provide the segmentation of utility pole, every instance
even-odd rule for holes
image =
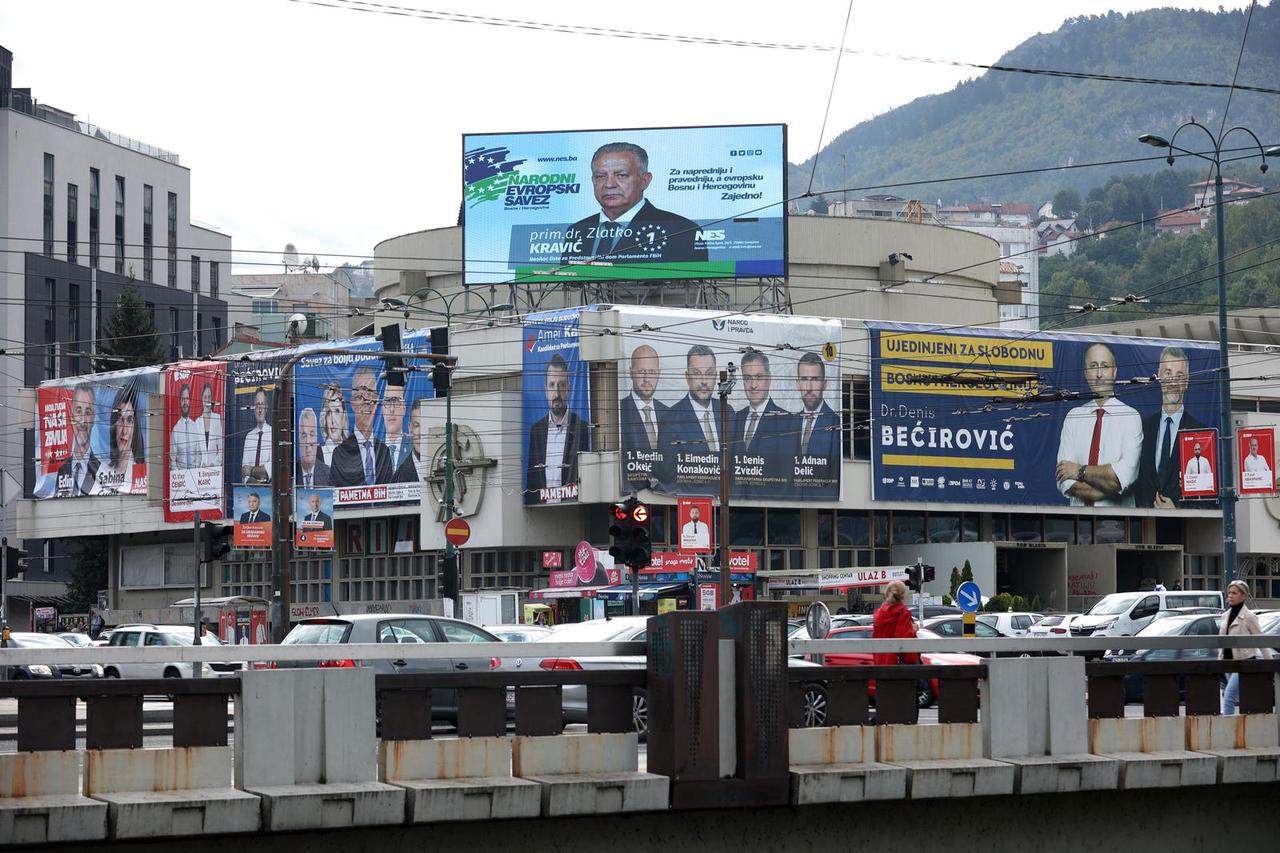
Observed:
[[[0,648],[8,648],[9,630],[7,619],[7,575],[8,541],[7,537],[0,537]]]
[[[719,428],[720,436],[721,466],[720,479],[720,521],[719,525],[720,545],[719,553],[720,565],[720,606],[726,606],[732,597],[732,583],[729,563],[730,501],[730,442],[728,398],[734,384],[733,378],[734,366],[730,363],[727,370],[719,371],[720,424]]]
[[[203,562],[203,543],[202,514],[200,510],[196,510],[193,515],[194,523],[194,553],[193,557],[194,569],[193,646],[201,646],[202,607],[201,602],[201,570]],[[193,678],[200,678],[202,674],[202,663],[196,660],[193,664]]]

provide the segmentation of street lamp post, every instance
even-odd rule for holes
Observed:
[[[1227,136],[1236,131],[1243,132],[1252,138],[1261,156],[1260,170],[1264,173],[1268,170],[1266,156],[1280,157],[1280,146],[1265,148],[1254,132],[1242,126],[1232,126],[1216,136],[1204,125],[1193,119],[1179,126],[1169,140],[1154,134],[1143,134],[1138,137],[1138,142],[1169,151],[1165,160],[1171,167],[1176,161],[1175,151],[1205,160],[1212,164],[1214,177],[1216,230],[1220,368],[1219,385],[1221,416],[1221,429],[1219,439],[1219,478],[1223,533],[1223,589],[1236,578],[1237,556],[1234,472],[1234,462],[1231,451],[1234,431],[1231,425],[1231,396],[1227,320],[1225,248],[1222,164],[1223,144]],[[1175,144],[1178,134],[1188,127],[1198,128],[1205,133],[1213,147],[1212,155],[1179,147]],[[1229,158],[1226,162],[1253,157],[1252,153],[1239,157]]]
[[[484,313],[489,316],[489,325],[493,325],[493,315],[498,311],[511,310],[515,306],[509,302],[494,306],[480,294],[463,290],[447,296],[432,288],[421,288],[404,300],[391,297],[382,299],[382,303],[389,308],[403,310],[405,319],[410,319],[411,305],[415,298],[422,296],[422,301],[433,295],[439,298],[444,305],[445,329],[450,330],[453,315],[452,302],[460,295],[474,296],[484,303]],[[455,515],[454,500],[454,448],[452,410],[452,376],[444,392],[446,409],[445,414],[445,477],[443,501],[444,505],[444,524],[446,528]],[[452,573],[451,581],[453,616],[460,616],[459,600],[461,575],[457,562],[457,547],[446,538],[444,555],[446,571]],[[461,311],[457,316],[464,316],[477,313],[479,309]],[[419,310],[430,311],[420,303]]]

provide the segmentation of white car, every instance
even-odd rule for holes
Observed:
[[[193,644],[194,630],[191,626],[135,624],[118,626],[112,633],[108,647],[164,647],[189,646]],[[191,678],[193,674],[193,663],[173,660],[175,661],[114,663],[103,665],[104,676],[108,678]],[[237,675],[243,665],[239,662],[225,663],[204,663],[202,670],[208,677],[229,677]],[[223,645],[213,633],[206,632],[201,639],[201,645],[219,646]]]
[[[552,633],[552,629],[546,626],[514,624],[516,625],[491,625],[482,627],[493,635],[506,642],[532,642],[543,638]]]
[[[993,612],[993,613],[978,613],[976,619],[994,628],[1004,635],[1011,637],[1026,637],[1032,626],[1044,618],[1042,614],[1025,612]]]
[[[1032,625],[1028,632],[1028,636],[1035,637],[1047,637],[1070,636],[1070,623],[1080,614],[1068,613],[1052,614],[1046,616],[1041,620]]]

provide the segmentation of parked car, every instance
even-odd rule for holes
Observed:
[[[552,633],[552,629],[546,626],[534,625],[494,625],[485,626],[485,630],[506,642],[532,642],[542,638]]]
[[[193,645],[194,628],[190,626],[142,624],[129,624],[115,627],[111,634],[107,647],[173,647]],[[108,663],[103,667],[105,678],[192,678],[194,665],[190,662],[178,661],[145,662]],[[243,666],[240,662],[215,662],[203,664],[202,670],[206,675],[214,677],[231,677],[237,675]],[[201,644],[209,646],[223,646],[217,636],[207,631],[201,638]]]
[[[995,628],[1006,636],[1017,637],[1026,637],[1031,627],[1044,618],[1043,614],[1026,612],[992,612],[976,614],[977,621],[985,623]]]
[[[93,642],[87,633],[79,632],[62,632],[55,635],[74,646],[81,647],[91,646]]]
[[[380,643],[418,644],[429,643],[457,644],[455,653],[447,658],[412,658],[360,661],[342,657],[342,649],[333,648],[333,658],[301,661],[274,661],[267,665],[272,668],[354,667],[367,666],[379,673],[410,673],[472,671],[484,672],[502,668],[503,660],[497,657],[467,655],[465,644],[502,641],[490,631],[460,620],[419,614],[355,614],[344,616],[311,618],[297,622],[281,645],[321,645],[338,647],[349,644]],[[457,720],[456,692],[451,688],[431,690],[433,718]]]
[[[1280,611],[1270,611],[1259,616],[1260,626],[1264,634],[1280,635]]]
[[[1115,593],[1102,597],[1088,612],[1074,620],[1071,625],[1072,636],[1132,636],[1151,622],[1160,610],[1191,606],[1206,607],[1220,611],[1223,607],[1222,593],[1217,591],[1139,591]]]
[[[963,638],[963,616],[941,616],[932,618],[928,618],[920,625],[938,636],[946,638]],[[997,628],[985,621],[978,619],[975,624],[975,638],[995,638],[1007,636]]]
[[[870,652],[853,651],[847,652],[824,653],[823,663],[828,666],[869,666],[874,664],[874,655]],[[965,653],[927,652],[921,654],[921,662],[926,665],[956,665],[979,664],[983,661],[978,656]],[[929,707],[936,702],[938,694],[938,682],[936,678],[920,680],[917,686],[917,705],[921,708]],[[851,626],[832,631],[828,639],[871,639],[873,629],[869,626]],[[917,630],[917,637],[923,639],[939,639],[938,634],[926,628]],[[868,682],[868,696],[874,698],[875,693],[875,681]]]
[[[1059,614],[1050,614],[1034,624],[1028,630],[1028,637],[1050,637],[1069,636],[1071,622],[1080,614],[1063,613]]]
[[[103,675],[102,667],[95,664],[42,664],[38,663],[19,666],[11,666],[3,668],[5,678],[9,680],[71,678],[97,678]],[[41,648],[58,649],[75,648],[73,644],[55,635],[30,632],[11,632],[9,642],[12,648],[35,649]]]
[[[538,642],[645,642],[648,616],[625,616],[557,626],[556,630]],[[647,660],[644,654],[633,656],[583,656],[542,658],[538,665],[545,670],[588,670],[641,669],[646,667]],[[822,725],[825,720],[826,688],[816,681],[805,685],[802,691],[800,714],[806,725]],[[562,706],[565,723],[579,723],[587,721],[587,691],[585,685],[567,685],[562,688]],[[643,737],[647,732],[648,707],[646,690],[638,687],[633,690],[632,717],[634,730]],[[808,668],[815,665],[795,658],[788,658],[789,667]],[[514,701],[513,694],[508,695],[509,704]]]
[[[1140,630],[1134,637],[1215,636],[1219,633],[1221,613],[1215,614],[1179,614],[1155,621]],[[1152,662],[1159,661],[1215,659],[1218,655],[1217,650],[1212,648],[1167,649],[1108,652],[1103,656],[1105,661],[1137,661]],[[1126,702],[1143,702],[1143,676],[1134,674],[1124,676]],[[1179,675],[1178,686],[1180,697],[1185,691],[1185,679]]]

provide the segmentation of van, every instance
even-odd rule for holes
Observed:
[[[1072,622],[1070,628],[1073,637],[1101,636],[1132,636],[1152,621],[1159,610],[1183,607],[1211,607],[1221,610],[1223,606],[1223,597],[1221,591],[1140,591],[1109,594],[1096,602],[1090,610]]]

